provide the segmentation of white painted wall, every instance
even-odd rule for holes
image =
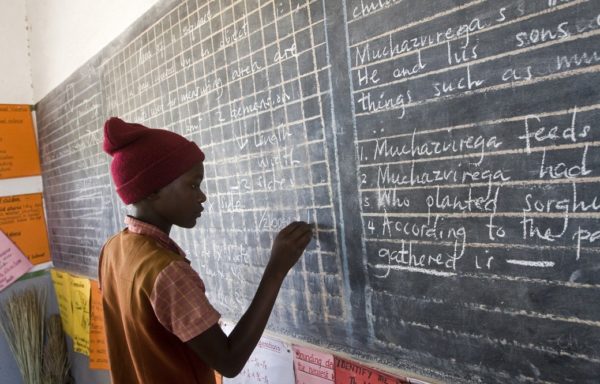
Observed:
[[[24,0],[0,0],[0,104],[33,104],[33,98],[31,68],[28,52],[26,8]]]
[[[26,2],[27,14],[30,24],[30,43],[33,90],[33,101],[36,103],[109,43],[149,9],[157,0],[51,0],[0,0],[3,3],[17,3]]]

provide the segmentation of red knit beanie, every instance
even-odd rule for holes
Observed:
[[[206,157],[196,144],[175,133],[161,129],[151,129],[139,124],[128,123],[116,117],[111,117],[104,123],[104,135],[103,150],[113,157],[110,168],[117,192],[125,204],[135,203],[169,184]]]

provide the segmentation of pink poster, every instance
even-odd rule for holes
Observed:
[[[11,284],[33,267],[33,266],[29,260],[8,237],[4,232],[0,231],[0,290],[2,290]]]
[[[333,355],[294,345],[293,347],[294,357],[294,367],[296,379],[295,384],[334,384],[334,359]]]

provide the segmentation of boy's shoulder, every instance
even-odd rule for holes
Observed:
[[[150,236],[131,232],[126,229],[124,229],[107,240],[105,244],[101,255],[100,268],[112,268],[128,275],[156,275],[174,261],[179,261],[186,259],[177,253],[160,244],[158,240]]]
[[[105,248],[122,234],[122,232],[126,230],[128,228],[124,228],[124,229],[114,234],[107,239],[104,243],[102,250]]]
[[[181,255],[170,249],[155,237],[145,234],[134,233],[125,228],[124,229],[110,237],[105,243],[103,249],[110,251],[124,252],[130,255],[138,255],[138,257],[152,257],[153,259],[160,258],[170,260],[177,260],[183,258]]]

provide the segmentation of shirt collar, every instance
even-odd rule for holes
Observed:
[[[144,235],[148,236],[158,241],[162,246],[175,252],[185,258],[186,256],[185,252],[179,247],[175,241],[171,239],[168,235],[157,227],[151,224],[142,221],[131,216],[126,216],[125,220],[125,224],[128,226],[128,230],[133,233]],[[189,263],[187,259],[185,260]]]

